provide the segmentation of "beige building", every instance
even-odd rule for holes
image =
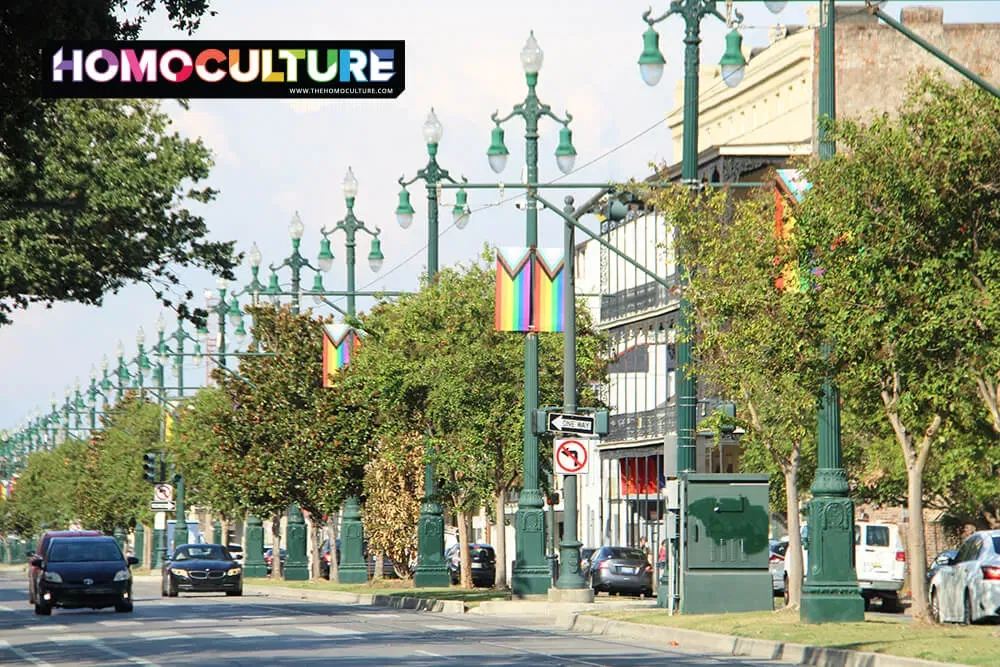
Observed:
[[[581,537],[588,547],[602,544],[637,544],[640,536],[659,544],[663,510],[660,492],[664,478],[670,476],[676,459],[676,405],[673,331],[678,305],[677,292],[662,287],[591,240],[577,248],[578,290],[602,294],[591,303],[595,319],[611,339],[609,379],[603,395],[611,411],[611,432],[602,440],[581,494]],[[770,31],[770,44],[746,52],[748,63],[742,84],[731,89],[722,82],[718,66],[704,66],[700,73],[699,126],[699,178],[709,182],[762,182],[770,168],[784,166],[789,159],[815,153],[818,103],[818,9],[813,7],[806,26],[774,26]],[[904,97],[906,80],[920,67],[938,68],[954,83],[965,79],[901,34],[856,5],[837,8],[836,41],[836,102],[838,118],[864,118],[896,109]],[[1000,53],[1000,24],[945,24],[941,7],[904,7],[901,22],[987,80],[1000,82],[1000,71],[995,54]],[[629,215],[622,221],[602,221],[602,237],[662,277],[676,279],[671,232],[664,217],[632,200]],[[739,445],[698,437],[698,472],[731,472],[739,469]],[[668,178],[679,181],[682,134],[683,80],[676,82],[675,106],[666,116],[678,162],[666,169]],[[699,387],[699,419],[718,404]]]

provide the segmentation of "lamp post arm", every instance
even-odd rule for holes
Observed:
[[[559,207],[546,200],[536,192],[535,197],[542,205],[556,213],[566,221],[572,224],[579,229],[606,248],[659,284],[665,288],[670,289],[677,285],[661,277],[640,264],[617,248],[611,244],[602,239],[584,226],[572,216],[566,213]]]
[[[672,15],[677,14],[682,12],[682,0],[673,0],[667,12],[660,16],[655,18],[650,18],[652,14],[652,9],[651,7],[642,14],[642,18],[650,27],[664,20]]]
[[[524,116],[524,105],[520,103],[515,105],[512,111],[506,116],[502,118],[499,118],[499,110],[495,111],[491,116],[491,118],[498,127],[515,116]]]
[[[914,42],[946,64],[995,97],[1000,99],[1000,90],[953,59],[908,28],[886,14],[877,6],[866,0],[869,12],[875,15],[881,20]]]
[[[557,122],[564,126],[568,126],[573,119],[573,117],[567,110],[565,119],[560,118],[559,116],[553,113],[548,105],[541,105],[539,110],[541,115],[547,116]]]

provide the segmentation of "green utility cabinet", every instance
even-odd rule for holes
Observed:
[[[773,610],[773,591],[769,563],[769,484],[767,475],[735,474],[699,474],[689,473],[680,479],[681,533],[683,540],[680,551],[680,610],[681,614],[716,613]]]

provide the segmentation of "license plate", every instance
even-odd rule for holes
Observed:
[[[873,569],[879,570],[883,569],[881,563],[877,562],[873,562],[872,565]]]
[[[107,594],[112,592],[110,588],[89,588],[84,591],[88,594]]]
[[[471,562],[471,569],[481,569],[484,567],[482,563],[473,562],[472,564]]]
[[[635,568],[620,568],[620,572],[623,574],[635,574],[636,570]]]

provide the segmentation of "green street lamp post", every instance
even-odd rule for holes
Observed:
[[[432,107],[422,128],[429,158],[426,166],[419,170],[414,178],[408,181],[403,176],[398,180],[401,187],[396,215],[399,226],[406,230],[412,223],[415,211],[410,203],[409,193],[406,187],[422,179],[426,185],[428,225],[428,241],[427,270],[429,282],[434,280],[438,271],[438,246],[439,240],[438,219],[440,200],[439,183],[446,181],[457,184],[445,168],[440,167],[436,159],[439,143],[443,133],[443,128]],[[418,555],[414,581],[416,587],[447,587],[451,581],[444,558],[444,524],[441,505],[436,497],[433,456],[430,439],[428,434],[426,451],[429,461],[425,464],[424,487],[424,501],[421,506],[418,524]],[[460,229],[466,226],[469,216],[465,190],[459,190],[456,196],[456,204],[453,212],[455,225]]]
[[[682,184],[695,192],[699,189],[698,169],[698,143],[700,38],[701,19],[707,16],[713,16],[733,27],[732,20],[718,12],[715,0],[674,0],[665,14],[652,19],[650,9],[642,15],[648,29],[643,33],[643,49],[638,62],[641,76],[646,84],[654,87],[662,77],[665,60],[659,48],[659,36],[653,26],[671,16],[680,14],[685,23],[684,87],[682,128]],[[677,474],[679,478],[696,470],[696,452],[695,431],[696,427],[697,381],[692,368],[692,348],[690,335],[682,335],[676,344],[677,353],[676,374],[677,444],[676,461]],[[741,50],[741,36],[734,27],[727,36],[725,53],[720,64],[723,69],[723,79],[728,86],[735,87],[742,80],[746,63]],[[686,279],[679,257],[677,261],[682,288],[677,318],[678,331],[686,332],[691,314],[690,307],[683,290]],[[658,587],[658,607],[672,607],[674,603],[670,589],[666,567],[661,575]],[[737,24],[743,17],[736,11]]]
[[[384,260],[380,247],[380,229],[370,230],[354,215],[354,204],[358,189],[358,182],[349,166],[342,185],[347,208],[347,215],[330,230],[322,229],[323,241],[319,258],[320,266],[328,269],[332,266],[333,256],[330,250],[329,236],[338,230],[344,232],[346,240],[347,290],[347,312],[350,319],[356,318],[356,287],[355,280],[356,258],[356,236],[359,231],[371,236],[371,245],[368,257],[370,267],[373,272],[379,271]],[[346,499],[342,522],[342,543],[339,575],[341,583],[362,583],[368,581],[368,569],[363,557],[363,531],[358,498],[353,496]],[[322,288],[321,277],[317,275],[317,287]]]
[[[545,594],[551,584],[551,571],[545,559],[543,500],[539,485],[539,446],[532,422],[535,411],[538,407],[538,356],[539,344],[537,332],[529,331],[525,337],[525,403],[523,453],[523,487],[519,496],[516,520],[516,555],[511,582],[512,592],[517,596]],[[505,168],[509,152],[505,145],[502,124],[515,116],[523,117],[525,124],[526,160],[528,189],[526,195],[526,245],[533,249],[537,246],[537,225],[538,213],[535,189],[538,183],[538,120],[546,116],[560,124],[560,141],[556,153],[557,166],[564,173],[571,173],[576,154],[568,125],[573,117],[567,112],[565,120],[552,113],[550,107],[540,101],[536,94],[538,75],[544,58],[532,31],[520,55],[528,90],[526,98],[505,117],[499,119],[497,111],[491,116],[494,124],[487,156],[491,169],[498,174]]]

